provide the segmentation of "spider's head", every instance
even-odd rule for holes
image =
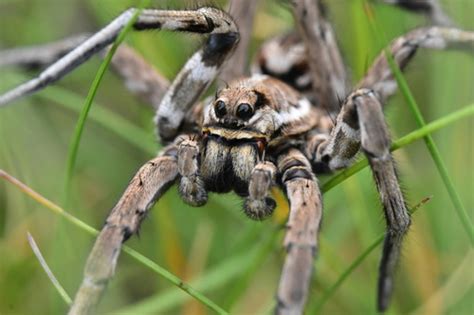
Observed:
[[[272,95],[269,94],[270,88],[262,83],[268,78],[265,76],[260,76],[236,81],[217,92],[214,101],[207,106],[204,112],[204,116],[203,133],[220,137],[228,141],[243,141],[247,140],[251,141],[260,140],[269,141],[272,137],[278,127],[277,118],[277,112],[272,104]]]

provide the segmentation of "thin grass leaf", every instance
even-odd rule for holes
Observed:
[[[197,300],[219,314],[229,314],[215,303],[197,291],[182,280],[137,251],[125,245],[122,247],[123,251],[139,262],[164,278],[174,285],[178,287]],[[96,236],[99,232],[99,231],[88,225],[38,193],[17,179],[6,172],[0,169],[0,177],[6,180],[34,200],[43,205],[54,213],[61,216],[71,223],[90,234]]]
[[[64,301],[68,305],[72,305],[72,300],[65,290],[61,285],[49,267],[41,253],[32,235],[28,231],[27,236],[28,242],[33,252],[37,258],[41,266],[46,273],[48,277],[59,294]]]
[[[448,171],[439,151],[432,137],[428,134],[424,138],[425,143],[446,188],[456,211],[456,213],[464,228],[470,240],[472,246],[474,246],[474,227],[460,198],[449,175]],[[397,82],[399,88],[415,119],[418,126],[423,128],[426,124],[420,110],[404,76],[401,70],[395,61],[393,56],[388,48],[384,48],[384,52],[392,72]],[[380,43],[386,42],[386,37],[381,27],[378,23],[369,3],[365,0],[365,5],[368,19],[373,30],[376,36],[376,40]]]
[[[130,20],[121,31],[101,64],[89,91],[83,108],[77,123],[69,149],[67,164],[65,183],[65,205],[69,199],[72,178],[76,162],[80,142],[87,117],[100,84],[111,61],[114,54],[119,46],[122,42],[141,12],[142,9],[151,3],[149,0],[142,0],[140,4]]]
[[[470,104],[450,114],[436,120],[416,130],[393,142],[390,150],[393,152],[419,139],[423,138],[432,133],[460,120],[474,115],[474,104]],[[368,166],[368,162],[366,158],[363,159],[355,163],[350,167],[340,172],[325,182],[322,186],[322,191],[327,192],[339,184],[363,169]]]
[[[382,243],[385,237],[385,232],[379,236],[351,263],[347,269],[343,271],[333,285],[326,290],[321,298],[312,306],[308,307],[308,314],[319,314],[322,308],[325,304],[335,293],[340,287],[344,283],[357,267],[359,267],[364,260],[368,257],[370,253]],[[430,201],[432,198],[431,196],[425,198],[409,210],[412,215],[424,205]]]

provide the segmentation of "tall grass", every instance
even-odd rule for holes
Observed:
[[[131,239],[128,245],[187,282],[221,306],[235,313],[261,313],[270,310],[284,255],[280,246],[282,234],[281,221],[275,219],[260,223],[250,221],[240,212],[241,201],[231,194],[212,195],[206,207],[194,208],[183,205],[173,187],[153,209],[138,238]],[[410,205],[432,194],[432,201],[415,215],[398,275],[395,296],[389,314],[416,312],[426,314],[468,314],[472,312],[473,278],[463,261],[471,259],[470,242],[454,212],[449,197],[422,140],[405,145],[395,152],[404,186]],[[74,229],[63,219],[48,214],[12,186],[2,181],[0,189],[0,313],[64,313],[66,306],[39,265],[27,242],[27,231],[31,231],[56,277],[71,296],[80,282],[84,263],[93,241],[82,229]],[[325,216],[310,305],[318,305],[321,314],[347,313],[360,314],[374,313],[375,308],[375,286],[379,254],[376,249],[365,256],[385,227],[369,171],[363,170],[325,193]],[[91,110],[77,157],[76,171],[71,183],[71,199],[67,210],[76,218],[98,228],[137,168],[154,154],[152,112],[128,94],[114,75],[106,74]],[[77,115],[101,61],[95,58],[55,86],[0,111],[0,167],[21,180],[47,198],[60,204],[63,190],[68,147]],[[473,101],[474,60],[463,53],[421,51],[406,75],[411,90],[427,122],[436,121],[437,131],[433,136],[458,194],[472,221],[473,195],[472,107],[462,108]],[[59,1],[49,0],[37,1],[0,2],[0,46],[5,47],[45,42],[79,32],[96,30],[130,5],[131,1]],[[123,255],[100,310],[139,313],[202,314],[209,310],[137,262]],[[339,38],[355,79],[360,78],[367,64],[378,52],[379,46],[362,7],[362,1],[338,1],[330,4]],[[159,70],[170,78],[200,42],[196,36],[146,32],[127,36],[127,41],[143,53]],[[271,1],[267,1],[260,9],[255,30],[254,48],[266,36],[291,27],[291,15]],[[386,6],[375,6],[378,21],[389,39],[423,22],[422,18]],[[419,129],[400,94],[391,100],[387,110],[388,121],[395,139]],[[446,1],[447,11],[465,28],[474,29],[469,12],[470,0]],[[1,70],[0,90],[24,80],[21,74]],[[459,271],[465,274],[468,285],[452,281]],[[454,112],[457,118],[448,125],[440,122]],[[202,229],[209,233],[209,247],[201,239]],[[434,130],[423,128],[416,133],[419,138]],[[331,178],[321,178],[322,184],[329,185]],[[360,263],[356,269],[351,268],[353,261]],[[184,4],[169,2],[168,7]],[[189,45],[190,38],[197,44]]]

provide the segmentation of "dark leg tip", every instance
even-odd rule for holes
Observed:
[[[244,211],[246,215],[250,218],[254,220],[261,220],[265,219],[270,216],[273,212],[276,206],[275,200],[269,197],[262,199],[254,199],[246,198],[244,205]]]
[[[197,181],[197,182],[190,181],[190,180],[182,176],[179,186],[179,191],[180,195],[184,202],[192,206],[198,207],[203,205],[207,203],[208,196],[207,192],[201,182]]]

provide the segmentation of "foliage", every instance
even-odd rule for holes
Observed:
[[[131,238],[128,245],[187,282],[220,306],[235,313],[261,313],[270,311],[284,255],[280,245],[282,233],[280,216],[262,223],[249,221],[241,211],[241,201],[233,195],[212,195],[206,207],[194,208],[183,205],[173,187],[155,207],[144,224],[139,238]],[[409,204],[414,205],[427,196],[433,196],[431,201],[415,214],[397,279],[397,288],[389,314],[413,312],[417,314],[467,314],[472,312],[474,274],[469,268],[474,260],[470,243],[430,155],[421,140],[395,152]],[[67,307],[47,278],[27,242],[27,231],[31,232],[53,272],[69,295],[73,295],[82,277],[82,270],[93,240],[83,229],[71,228],[70,223],[43,210],[42,206],[26,197],[5,181],[0,182],[0,313],[64,313]],[[128,93],[114,75],[106,73],[85,126],[71,187],[71,198],[67,209],[70,214],[98,229],[136,169],[154,154],[152,112]],[[370,173],[365,169],[325,194],[325,214],[310,306],[317,306],[322,313],[368,314],[375,311],[375,290],[380,247],[371,252],[335,291],[331,289],[356,259],[377,241],[384,228],[380,207]],[[0,167],[24,182],[42,195],[61,205],[69,144],[80,109],[101,61],[96,57],[56,85],[0,111]],[[46,42],[80,32],[97,30],[134,2],[122,0],[106,1],[5,0],[0,3],[0,47],[8,47]],[[405,76],[425,120],[429,122],[461,109],[473,101],[474,62],[472,56],[457,52],[420,52]],[[209,310],[142,265],[124,255],[120,260],[117,273],[101,306],[102,311],[128,311],[132,313],[167,313],[200,314]],[[381,48],[363,9],[362,0],[331,2],[330,8],[344,53],[356,82]],[[458,194],[472,221],[474,177],[473,173],[472,118],[457,121],[432,135]],[[194,35],[146,32],[130,34],[125,38],[170,79],[201,41]],[[291,27],[291,15],[275,1],[267,1],[260,7],[252,48],[256,48],[263,39]],[[378,22],[388,38],[392,38],[425,21],[421,18],[390,7],[374,6]],[[399,94],[391,100],[386,112],[395,139],[419,128],[403,98]],[[464,28],[474,29],[469,7],[470,0],[445,1],[447,12]],[[1,69],[0,91],[24,80],[20,72]],[[184,6],[169,0],[166,7]],[[279,196],[280,211],[284,211],[284,199]],[[154,7],[164,6],[155,0]],[[323,184],[330,178],[321,178]]]

